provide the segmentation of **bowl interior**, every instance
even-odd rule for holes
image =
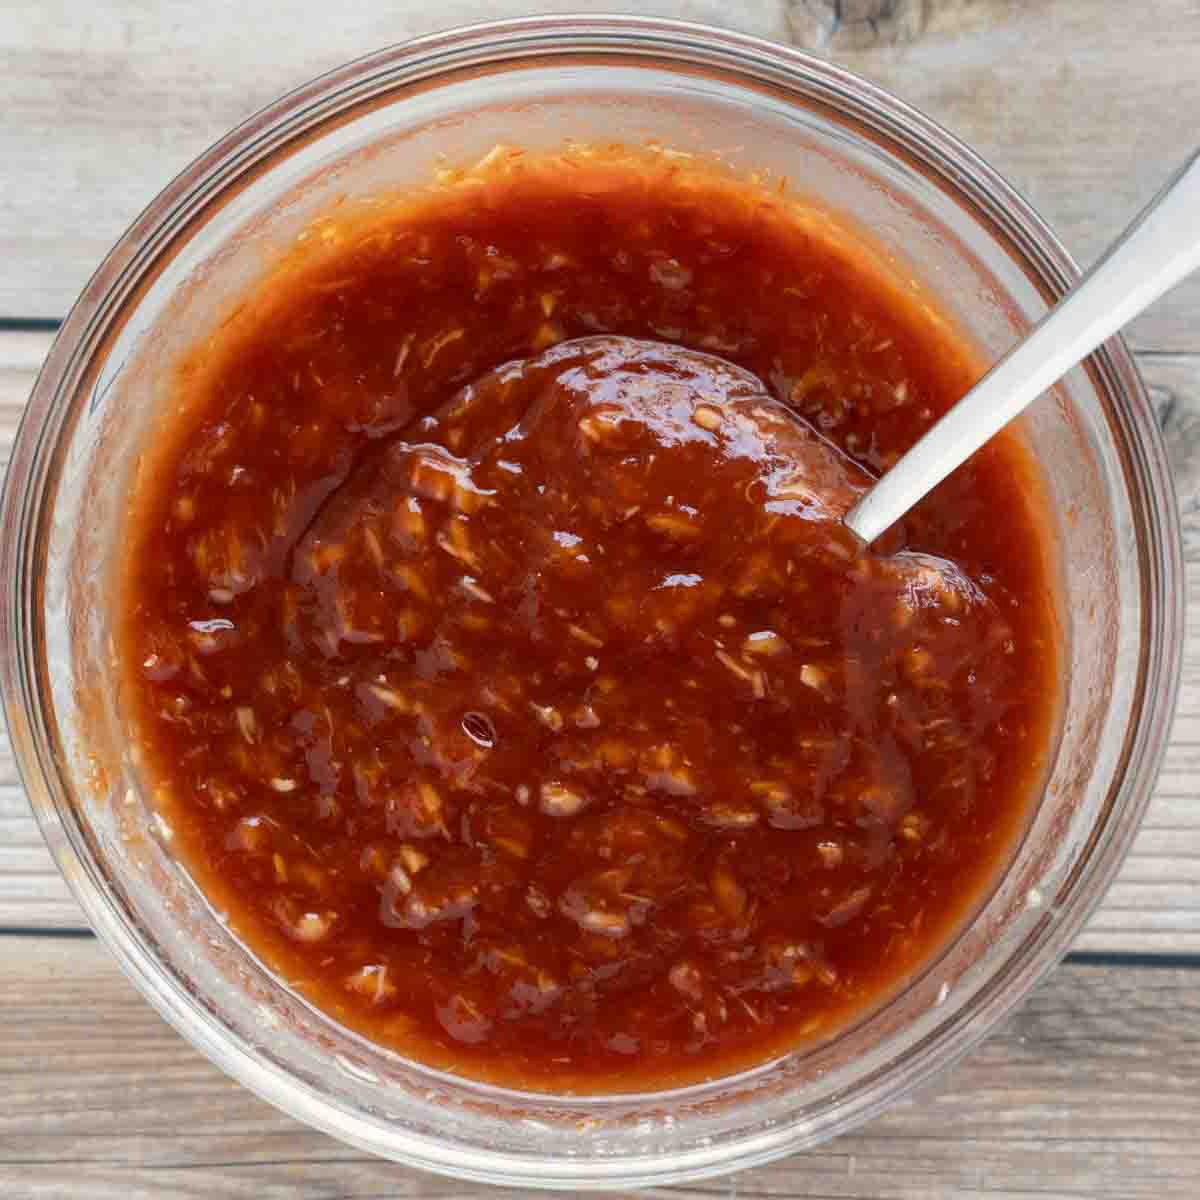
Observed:
[[[711,1084],[645,1097],[560,1098],[505,1091],[415,1066],[341,1028],[281,986],[234,937],[191,882],[125,748],[120,694],[113,686],[109,569],[139,451],[162,419],[171,365],[311,219],[342,195],[365,195],[424,181],[438,162],[469,163],[500,142],[551,148],[565,140],[656,142],[789,177],[795,190],[863,225],[894,264],[937,294],[989,359],[998,355],[1040,317],[1071,277],[1072,265],[1035,218],[984,166],[917,115],[835,69],[739,36],[653,22],[583,23],[520,23],[436,37],[346,68],[267,109],[205,156],[152,205],[98,273],[62,333],[36,391],[9,478],[4,523],[6,701],[29,792],[52,849],[98,931],[157,1008],[223,1068],[294,1115],[372,1151],[459,1176],[535,1186],[663,1182],[746,1166],[846,1129],[968,1047],[1055,959],[1104,889],[1144,806],[1173,689],[1179,613],[1171,588],[1179,554],[1163,465],[1145,397],[1123,349],[1115,343],[1032,407],[1020,426],[1040,465],[1051,512],[1066,662],[1060,744],[1044,799],[1009,870],[953,945],[890,1003],[829,1044]]]

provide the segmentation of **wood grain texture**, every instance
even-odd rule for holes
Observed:
[[[647,1194],[668,1197],[924,1199],[933,1196],[1022,1200],[1051,1197],[1194,1198],[1200,1152],[1193,1130],[1200,1115],[1200,1000],[1195,971],[1063,966],[984,1045],[941,1079],[864,1129],[817,1151],[723,1180]],[[0,938],[0,1068],[4,1072],[5,1104],[0,1107],[0,1195],[17,1198],[81,1194],[95,1200],[169,1196],[224,1200],[235,1197],[392,1197],[413,1200],[517,1196],[447,1181],[376,1161],[292,1122],[225,1078],[138,1000],[95,940]]]
[[[130,0],[83,6],[67,0],[7,0],[0,8],[0,145],[8,184],[0,189],[0,316],[61,316],[116,237],[163,185],[208,144],[275,96],[344,61],[423,32],[471,20],[525,13],[529,0],[446,0],[436,5],[343,0],[332,22],[306,6],[212,0],[199,21],[189,0]],[[1197,140],[1192,114],[1200,108],[1200,12],[1194,0],[1153,0],[1140,4],[1105,4],[1098,0],[832,0],[641,0],[636,9],[726,25],[811,47],[896,92],[966,139],[1030,197],[1082,262],[1091,261]],[[1136,345],[1159,350],[1200,350],[1195,314],[1200,304],[1200,282],[1185,283],[1132,327]],[[540,0],[539,12],[610,9],[610,0]]]
[[[1133,850],[1105,902],[1077,941],[1077,949],[1139,953],[1200,954],[1200,806],[1197,802],[1200,755],[1200,355],[1142,354],[1138,359],[1165,427],[1188,532],[1190,560],[1187,567],[1189,625],[1182,691],[1172,740],[1150,810]],[[0,928],[82,929],[82,916],[52,863],[29,812],[7,744],[0,731]],[[19,412],[50,340],[48,334],[0,334],[0,463],[6,463]]]
[[[1200,109],[1200,9],[1195,0],[1154,0],[1133,4],[1087,0],[896,0],[887,11],[920,10],[915,36],[888,36],[896,21],[875,22],[879,35],[865,48],[830,48],[831,57],[918,107],[972,146],[1033,203],[1083,266],[1091,263],[1195,146],[1200,135],[1193,114]],[[1160,350],[1200,350],[1200,278],[1192,277],[1132,324],[1127,334],[1135,347]],[[837,0],[837,8],[853,16],[855,6],[875,0]],[[793,13],[805,0],[792,0]]]
[[[0,6],[0,148],[5,179],[21,186],[0,186],[0,317],[61,317],[116,238],[167,182],[217,138],[276,97],[345,62],[420,34],[476,21],[538,13],[609,10],[616,6],[603,0],[444,0],[436,3],[339,0],[335,12],[313,3],[268,4],[258,0],[207,0],[200,13],[192,0],[136,0],[82,4],[74,0],[5,0]],[[637,11],[720,24],[771,37],[787,37],[781,0],[638,0]]]

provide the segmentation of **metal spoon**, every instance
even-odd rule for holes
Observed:
[[[1200,154],[1198,150],[1174,175],[1107,252],[1068,294],[894,465],[844,517],[845,524],[866,542],[872,542],[1026,407],[1105,340],[1200,265]]]

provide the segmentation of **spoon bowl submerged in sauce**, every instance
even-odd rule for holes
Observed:
[[[304,694],[321,700],[331,731],[365,717],[381,739],[359,796],[355,839],[420,838],[420,871],[411,877],[403,856],[379,894],[380,920],[390,929],[418,930],[432,953],[408,1014],[534,1070],[538,1045],[595,1073],[627,1070],[631,1046],[675,1072],[689,1056],[716,1060],[793,1025],[814,1029],[846,1002],[837,983],[849,956],[887,962],[890,944],[951,880],[963,837],[994,798],[966,794],[995,752],[996,722],[1020,706],[1012,624],[955,565],[929,555],[878,556],[857,547],[840,522],[870,477],[742,371],[707,354],[625,337],[580,338],[486,374],[356,469],[295,547],[291,577],[297,590],[293,651]],[[502,939],[508,957],[473,984],[481,940]],[[497,734],[489,746],[463,737],[465,712],[483,713]],[[371,959],[389,960],[396,938],[377,935]],[[330,690],[329,677],[353,662],[354,683]],[[866,921],[879,895],[887,895],[887,921]]]

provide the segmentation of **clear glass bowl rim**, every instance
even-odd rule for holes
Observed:
[[[389,1138],[223,1037],[220,1023],[178,985],[144,947],[102,886],[102,878],[71,815],[72,795],[56,757],[57,732],[39,681],[42,600],[37,569],[43,508],[68,426],[69,409],[91,362],[113,336],[164,252],[247,172],[265,170],[272,157],[370,97],[453,72],[558,55],[626,55],[712,69],[827,106],[916,158],[937,181],[971,206],[973,216],[1016,251],[1027,273],[1050,303],[1080,275],[1069,255],[1035,211],[969,148],[913,108],[845,70],[786,46],[732,31],[667,19],[621,16],[569,15],[488,22],[421,37],[337,68],[274,102],[233,130],[186,168],[140,215],[96,271],[58,333],[23,415],[0,502],[0,677],[11,740],[33,810],[53,855],[89,920],[135,985],[170,1023],[230,1075],[289,1114],[366,1150],[460,1178],[528,1186],[590,1187],[675,1182],[770,1161],[794,1146],[797,1134],[785,1127],[700,1150],[635,1157],[537,1163],[531,1156],[461,1149],[396,1131]],[[1143,594],[1140,706],[1126,735],[1123,763],[1111,791],[1103,837],[1087,856],[1069,901],[996,968],[997,983],[981,992],[970,1015],[891,1077],[840,1109],[823,1136],[854,1126],[968,1051],[1059,961],[1111,882],[1141,821],[1166,744],[1180,675],[1183,628],[1182,557],[1176,505],[1164,447],[1140,378],[1124,342],[1116,337],[1091,359],[1088,366],[1128,427],[1118,433],[1135,508]]]

